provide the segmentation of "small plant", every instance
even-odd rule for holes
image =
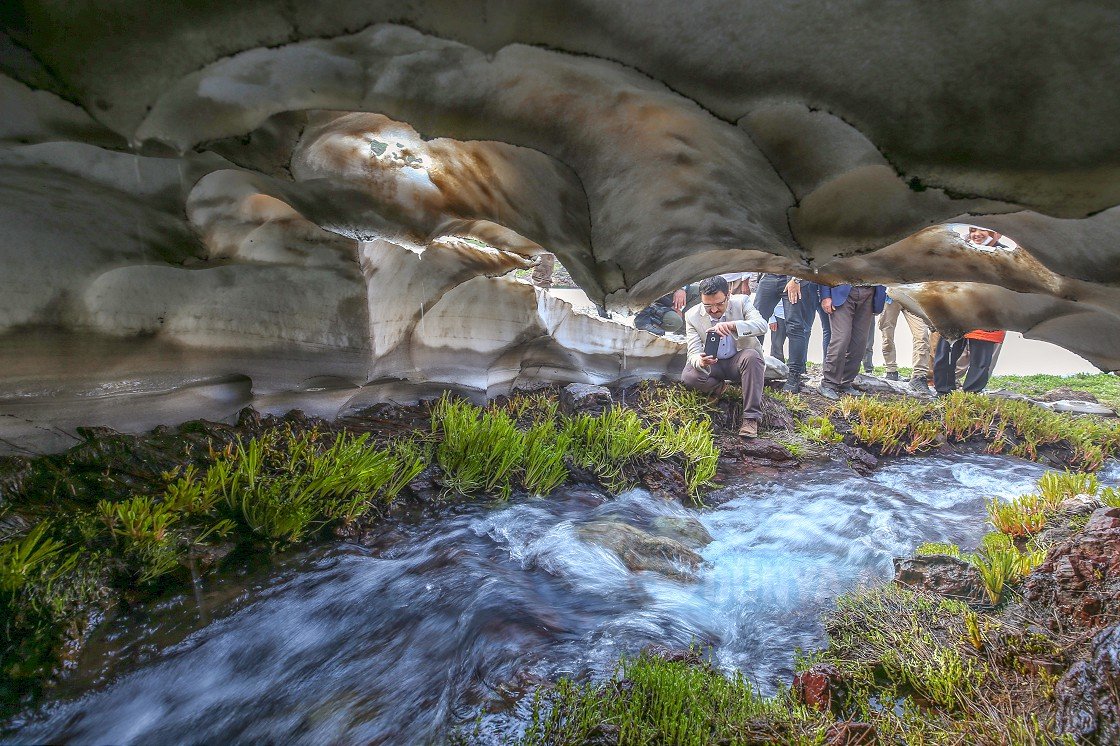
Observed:
[[[1120,507],[1120,490],[1114,487],[1109,487],[1100,490],[1099,497],[1104,505],[1111,507]]]
[[[568,477],[568,470],[565,463],[565,457],[571,442],[570,433],[559,431],[550,420],[533,426],[525,435],[525,459],[522,480],[525,489],[534,494],[545,496],[561,485]]]
[[[980,574],[990,601],[993,605],[997,605],[1001,600],[1005,586],[1011,581],[1021,576],[1022,562],[1019,551],[1013,549],[1007,550],[994,550],[977,554],[972,562]]]
[[[436,459],[444,473],[446,490],[467,494],[499,489],[503,497],[508,497],[512,488],[511,479],[525,452],[524,436],[517,428],[514,420],[505,410],[491,409],[484,411],[465,401],[453,399],[445,393],[433,409],[432,426],[442,437],[436,448]]]
[[[52,562],[60,553],[63,547],[63,543],[48,536],[49,523],[43,520],[20,539],[11,540],[0,546],[0,591],[14,593],[24,586],[29,577]],[[51,576],[56,576],[67,570],[65,566],[55,569]]]
[[[790,393],[779,390],[775,391],[766,391],[767,395],[784,405],[789,412],[795,415],[799,415],[809,412],[810,408],[804,399],[800,394]]]
[[[941,542],[928,542],[916,547],[915,554],[919,556],[933,556],[942,555],[957,558],[961,558],[961,549],[956,545],[951,543]]]
[[[1074,472],[1060,472],[1050,471],[1041,477],[1038,484],[1041,495],[1051,509],[1058,507],[1063,501],[1080,494],[1097,495],[1099,488],[1097,477],[1093,474]]]
[[[565,431],[571,438],[571,459],[576,465],[593,470],[612,493],[619,493],[630,487],[630,481],[624,472],[625,467],[636,458],[653,452],[658,446],[654,433],[642,423],[636,413],[616,406],[605,411],[598,417],[580,414],[568,421]]]
[[[1045,527],[1047,503],[1043,498],[1037,495],[1024,495],[1007,502],[994,498],[987,504],[989,519],[996,528],[1012,537],[1025,537],[1036,533]]]
[[[801,421],[796,422],[795,427],[798,434],[806,440],[817,443],[828,444],[841,441],[843,436],[837,432],[834,425],[827,417],[813,416]]]

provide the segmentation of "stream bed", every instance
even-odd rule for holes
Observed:
[[[5,737],[13,742],[136,743],[298,742],[440,743],[461,732],[482,743],[509,743],[525,728],[534,686],[564,676],[607,678],[619,656],[652,643],[673,647],[708,645],[720,666],[740,669],[766,693],[791,680],[794,648],[814,649],[825,642],[819,615],[843,592],[892,577],[892,557],[909,553],[922,541],[945,540],[973,547],[986,530],[984,501],[991,496],[1011,497],[1030,491],[1045,468],[1022,460],[984,455],[898,459],[865,478],[838,464],[822,464],[725,488],[715,499],[719,507],[696,512],[636,490],[612,499],[592,490],[564,487],[548,499],[457,507],[443,518],[386,526],[370,547],[339,543],[289,553],[254,568],[207,579],[205,587],[131,612],[104,625],[82,654],[77,668],[46,704],[9,722]],[[680,582],[654,573],[629,571],[612,552],[580,539],[579,525],[596,520],[620,521],[644,529],[663,519],[698,519],[711,535],[696,582]]]

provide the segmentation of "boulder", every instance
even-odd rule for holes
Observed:
[[[967,562],[951,556],[943,555],[894,558],[895,576],[894,581],[899,585],[974,604],[986,604],[989,600],[979,571]]]
[[[582,413],[597,417],[605,409],[610,407],[613,401],[610,390],[603,386],[574,383],[566,386],[560,391],[560,410],[564,413],[570,415]]]
[[[702,563],[702,558],[682,543],[674,539],[650,534],[627,524],[615,521],[596,521],[580,527],[578,533],[582,540],[601,546],[615,553],[630,571],[651,571],[678,580],[695,580],[694,573]]]
[[[689,516],[658,516],[651,522],[651,532],[657,535],[674,539],[691,548],[701,548],[711,543],[713,538],[701,522],[696,518]]]
[[[1120,612],[1120,508],[1103,507],[1094,511],[1082,532],[1050,549],[1044,562],[1028,578],[1023,589],[1025,601],[1039,608],[1056,611],[1047,615],[1046,621],[1053,628],[1068,626],[1094,628],[1104,619],[1115,618]]]
[[[1075,663],[1055,686],[1055,700],[1057,704],[1056,727],[1060,733],[1072,735],[1080,743],[1092,743],[1109,744],[1120,743],[1120,701],[1117,696],[1120,691],[1120,625],[1112,625],[1094,637],[1089,660]]]
[[[1093,415],[1111,417],[1117,416],[1116,411],[1109,407],[1098,403],[1080,400],[1067,400],[1063,399],[1049,403],[1048,406],[1051,410],[1058,412]]]

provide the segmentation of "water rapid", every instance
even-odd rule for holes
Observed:
[[[439,743],[462,731],[483,742],[507,743],[523,729],[534,684],[563,676],[606,677],[619,656],[651,643],[680,647],[696,642],[711,646],[719,665],[741,669],[766,691],[789,680],[795,647],[811,648],[824,642],[819,616],[844,591],[891,577],[891,559],[923,541],[944,540],[971,546],[985,533],[984,499],[1026,493],[1045,469],[1036,464],[1003,457],[969,455],[898,460],[866,478],[833,463],[725,488],[718,508],[696,512],[636,490],[613,499],[586,489],[564,489],[549,499],[462,507],[439,519],[387,525],[370,547],[341,543],[288,554],[264,566],[209,579],[201,594],[186,593],[112,621],[89,643],[75,672],[44,706],[9,723],[11,742],[134,743],[294,742]],[[699,519],[714,540],[700,551],[704,561],[694,583],[627,569],[613,552],[580,539],[580,525],[609,519],[645,529],[663,519]]]

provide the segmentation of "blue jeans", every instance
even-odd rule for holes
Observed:
[[[798,376],[805,371],[808,343],[814,310],[809,298],[804,295],[798,303],[790,303],[784,291],[789,276],[767,273],[761,278],[754,296],[754,305],[764,319],[768,322],[778,302],[782,303],[785,316],[786,336],[789,342],[789,357],[787,362],[790,377]]]
[[[827,351],[831,337],[831,328],[830,317],[821,307],[821,284],[813,282],[804,284],[802,288],[803,297],[809,299],[810,303],[814,310],[815,315],[819,317],[821,322],[823,335],[822,360],[827,356]],[[811,333],[813,319],[813,315],[809,315],[809,329]]]

